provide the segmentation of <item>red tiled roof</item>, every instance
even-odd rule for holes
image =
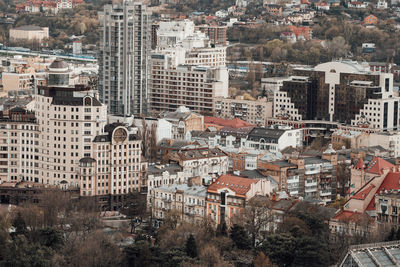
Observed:
[[[378,157],[374,157],[367,167],[366,170],[367,172],[375,174],[383,174],[383,170],[390,169],[394,168],[396,166]]]
[[[355,169],[364,169],[365,167],[365,166],[364,162],[362,158],[360,158],[355,166]]]
[[[362,190],[359,191],[353,196],[351,198],[360,200],[364,200],[375,186],[372,184],[370,184]]]
[[[363,217],[366,218],[369,218],[371,223],[373,222],[372,218],[370,218],[367,214],[363,214],[358,212],[354,212],[350,211],[342,210],[333,217],[332,220],[342,221],[347,222],[355,222],[363,219]],[[366,217],[363,216],[368,216]]]
[[[221,189],[226,188],[227,188],[233,191],[237,194],[240,195],[245,196],[248,191],[250,190],[251,186],[251,184],[256,183],[257,183],[257,180],[253,179],[245,178],[237,176],[227,174],[223,174],[213,183],[208,187],[208,191],[215,192],[216,192]]]
[[[240,119],[236,118],[232,119],[232,120],[214,117],[205,116],[204,119],[204,123],[207,124],[213,124],[226,127],[239,128],[254,126],[254,125]]]
[[[394,172],[389,172],[384,179],[382,183],[376,192],[377,192],[378,196],[382,191],[383,190],[399,190],[400,188],[400,172],[392,173]],[[366,210],[375,210],[375,196],[374,196],[368,206]]]

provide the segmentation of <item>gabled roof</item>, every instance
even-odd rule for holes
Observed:
[[[239,128],[248,127],[253,126],[253,125],[247,122],[237,118],[232,119],[232,120],[214,117],[205,116],[204,119],[204,123],[207,124],[213,124],[226,127]]]
[[[226,188],[233,191],[237,194],[243,196],[247,195],[246,194],[250,189],[252,184],[254,184],[258,182],[258,180],[246,178],[241,177],[227,174],[223,174],[213,183],[208,187],[208,192],[218,193],[218,190]]]
[[[387,169],[391,169],[395,167],[396,166],[383,159],[378,157],[374,157],[372,161],[369,164],[366,169],[366,173],[367,172],[375,174],[379,174],[379,175],[383,174],[383,170]]]

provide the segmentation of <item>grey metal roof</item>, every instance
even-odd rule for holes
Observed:
[[[277,129],[266,128],[256,127],[248,134],[248,139],[252,141],[259,141],[260,139],[264,139],[267,141],[265,142],[276,141],[285,133],[285,130]]]
[[[158,165],[154,165],[156,164],[150,165],[148,167],[148,174],[152,175],[161,174],[166,171],[167,171],[171,174],[172,173],[176,173],[180,171],[182,171],[182,167],[178,164],[172,163],[174,164]]]
[[[351,246],[343,260],[339,263],[339,267],[368,267],[383,266],[381,267],[399,266],[400,260],[400,241],[393,241],[389,242],[384,242],[380,243],[366,244]]]

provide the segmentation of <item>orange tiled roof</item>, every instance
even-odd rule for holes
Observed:
[[[237,118],[232,119],[232,120],[214,117],[206,116],[204,118],[204,123],[207,124],[213,124],[226,127],[238,128],[242,128],[246,127],[255,126],[252,124]]]
[[[237,194],[240,195],[245,196],[248,191],[250,190],[251,186],[251,184],[257,183],[257,180],[253,179],[245,178],[237,176],[227,174],[223,174],[213,183],[208,187],[208,192],[212,192],[216,193],[219,189],[227,188],[233,191]]]

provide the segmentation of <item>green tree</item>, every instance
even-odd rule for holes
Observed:
[[[194,258],[198,257],[197,256],[197,248],[196,241],[193,235],[191,233],[190,235],[186,242],[186,253],[189,257]]]
[[[230,237],[238,249],[249,249],[251,246],[251,241],[247,233],[243,227],[237,224],[234,224],[230,231]]]

